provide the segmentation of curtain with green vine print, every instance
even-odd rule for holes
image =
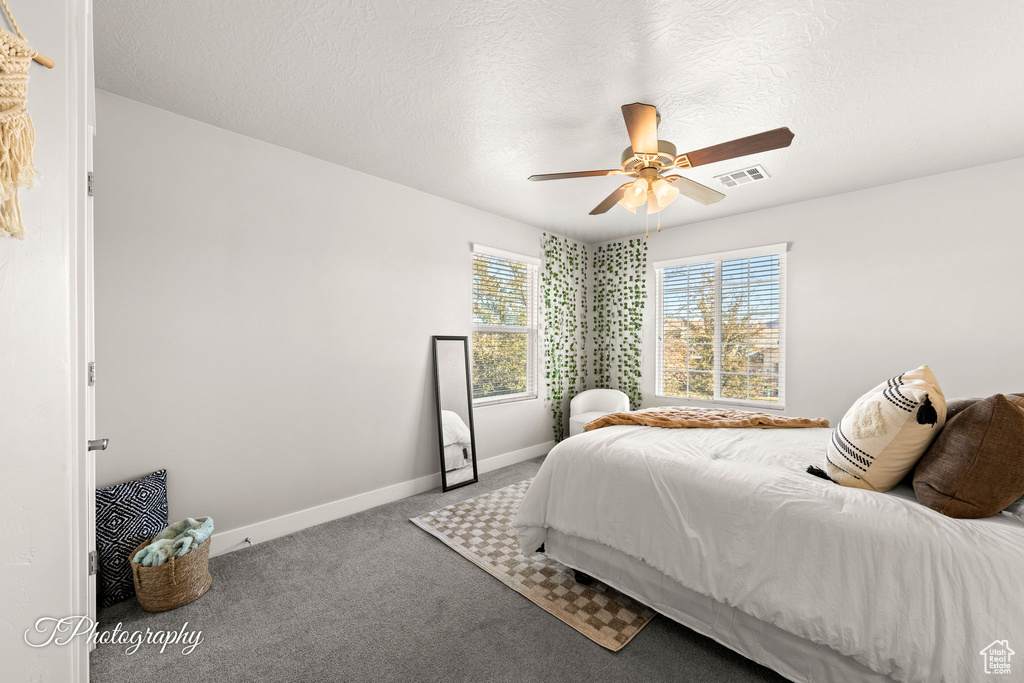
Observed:
[[[638,409],[641,402],[641,347],[643,314],[646,301],[647,241],[641,237],[609,243],[593,248],[593,299],[591,307],[594,341],[594,385],[598,388],[615,388],[627,394],[632,410]]]
[[[545,376],[549,404],[552,411],[555,440],[560,441],[565,437],[565,417],[570,399],[585,389],[588,375],[587,338],[587,283],[588,253],[585,245],[577,241],[545,233],[542,238],[543,265],[541,275],[541,298],[544,315],[543,335]]]

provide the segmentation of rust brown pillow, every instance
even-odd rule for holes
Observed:
[[[974,397],[972,398],[956,398],[947,400],[947,422],[967,408],[984,399],[980,397]]]
[[[958,518],[980,518],[997,514],[1024,494],[1024,394],[997,395],[975,402],[948,422],[917,465],[913,482],[919,502],[948,516]]]

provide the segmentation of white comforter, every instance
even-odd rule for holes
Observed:
[[[982,520],[951,520],[917,503],[907,487],[884,494],[842,487],[805,473],[807,464],[821,464],[831,429],[666,429],[615,425],[571,437],[552,450],[527,493],[513,524],[524,552],[533,552],[545,539],[547,528],[602,543],[647,563],[688,588],[735,607],[790,632],[848,655],[874,670],[901,681],[958,682],[992,679],[984,674],[981,650],[997,639],[1022,652],[1012,663],[1013,674],[1000,680],[1023,680],[1024,666],[1024,525],[1005,514]]]
[[[447,410],[441,410],[442,430],[442,446],[446,446],[457,444],[461,447],[470,445],[471,435],[469,428],[463,420],[457,413]]]

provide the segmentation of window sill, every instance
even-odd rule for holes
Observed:
[[[738,406],[750,408],[755,408],[775,410],[785,410],[785,404],[782,402],[769,402],[747,401],[736,399],[718,399],[720,400],[690,398],[677,396],[665,395],[656,395],[655,398],[659,400],[676,401],[685,401],[685,402],[711,406]]]
[[[537,394],[530,395],[521,395],[506,397],[499,397],[488,399],[474,400],[473,405],[474,409],[492,406],[530,401],[539,399]]]

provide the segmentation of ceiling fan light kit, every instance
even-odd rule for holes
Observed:
[[[571,178],[624,175],[636,179],[622,185],[591,211],[591,215],[603,214],[617,204],[633,213],[641,206],[646,206],[646,214],[659,213],[682,194],[704,205],[712,204],[724,198],[724,194],[681,175],[661,175],[666,171],[693,167],[789,146],[794,136],[788,128],[783,127],[679,155],[673,143],[657,138],[657,129],[660,118],[655,107],[648,104],[634,103],[621,106],[631,145],[622,152],[620,169],[532,175],[528,180],[537,181]]]

